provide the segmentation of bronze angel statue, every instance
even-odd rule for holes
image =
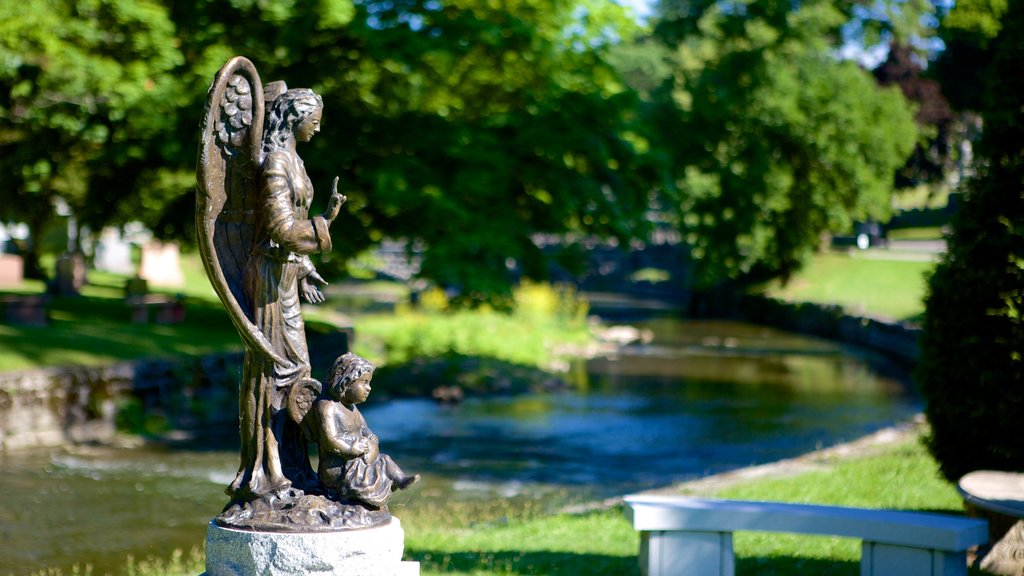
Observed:
[[[243,376],[239,387],[241,454],[239,470],[227,490],[231,500],[217,523],[238,528],[281,530],[333,529],[371,525],[388,520],[386,508],[345,501],[324,488],[309,463],[308,444],[316,441],[306,417],[315,401],[322,396],[322,385],[312,377],[299,298],[315,304],[325,300],[320,288],[326,284],[313,265],[309,255],[332,251],[330,227],[346,198],[337,192],[337,177],[324,214],[309,215],[314,189],[295,146],[319,133],[323,109],[322,98],[309,89],[289,89],[280,81],[263,86],[252,62],[237,56],[222,66],[209,90],[201,135],[197,180],[197,236],[204,267],[245,344]]]

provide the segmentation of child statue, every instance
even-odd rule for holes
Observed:
[[[406,475],[388,455],[380,453],[377,436],[371,432],[356,405],[365,401],[371,390],[370,383],[375,366],[354,353],[346,353],[338,358],[331,369],[323,395],[315,403],[312,410],[314,428],[312,432],[319,449],[318,477],[330,495],[360,502],[374,509],[385,507],[393,491],[407,488],[420,479],[419,475]]]

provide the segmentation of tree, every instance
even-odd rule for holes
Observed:
[[[286,79],[289,85],[313,87],[325,100],[324,131],[302,154],[315,185],[323,186],[339,173],[351,208],[337,222],[344,229],[336,258],[344,259],[387,237],[409,238],[424,248],[422,276],[459,290],[467,301],[502,300],[516,274],[537,278],[547,274],[546,259],[531,239],[536,234],[575,231],[630,239],[643,226],[649,185],[633,130],[635,97],[606,62],[607,49],[637,26],[623,7],[602,0],[510,1],[497,3],[480,0],[395,0],[352,3],[307,0],[282,3],[236,1],[232,3],[176,2],[171,14],[184,40],[185,68],[211,76],[218,63],[234,52],[246,55],[255,62],[265,80]]]
[[[53,204],[59,196],[88,222],[102,223],[117,204],[119,189],[132,189],[142,168],[152,163],[152,146],[176,111],[166,98],[173,90],[174,80],[169,73],[178,62],[174,30],[162,5],[128,0],[57,1],[27,0],[0,5],[0,183],[0,221],[23,220],[29,224],[32,238],[25,268],[38,275],[39,242],[54,214]],[[101,180],[96,177],[102,170],[117,177]]]
[[[938,33],[946,46],[935,62],[935,75],[939,80],[948,99],[955,109],[976,111],[984,109],[983,92],[993,55],[992,43],[1002,29],[1002,17],[1008,6],[1008,0],[958,0],[952,10],[942,18]]]
[[[1024,6],[1020,2],[1010,4],[1000,22],[1001,28],[989,47],[992,65],[981,78],[980,103],[985,126],[979,146],[977,176],[967,184],[960,213],[953,222],[948,249],[929,282],[917,377],[926,400],[926,411],[932,430],[928,445],[946,477],[953,482],[966,473],[976,469],[1024,470],[1024,449],[1019,438],[1019,419],[1024,407],[1024,261],[1024,119],[1024,77],[1020,74],[1024,53]]]
[[[888,214],[894,170],[904,163],[917,137],[912,114],[898,91],[878,88],[869,75],[852,62],[838,61],[833,55],[841,28],[848,18],[836,1],[819,0],[797,3],[751,0],[738,2],[664,0],[657,34],[676,49],[677,70],[673,82],[662,89],[657,146],[670,150],[672,171],[665,190],[691,247],[701,284],[709,285],[757,271],[787,278],[820,243],[821,234],[849,228],[855,219],[883,218]]]
[[[952,168],[954,140],[953,127],[953,112],[937,81],[924,76],[924,68],[916,59],[912,47],[895,43],[890,44],[887,59],[872,72],[881,86],[897,85],[906,99],[916,105],[915,119],[921,131],[921,137],[907,163],[898,170],[895,184],[897,188],[907,188],[923,183],[940,183]]]

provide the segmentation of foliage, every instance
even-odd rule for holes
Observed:
[[[948,251],[931,279],[926,304],[922,353],[918,376],[926,401],[926,411],[933,429],[929,445],[947,478],[954,481],[965,473],[978,469],[1024,470],[1024,448],[1019,441],[1019,416],[1024,408],[1024,286],[1024,147],[1019,136],[1024,130],[1024,79],[1019,72],[1024,55],[1024,4],[1012,3],[1003,17],[1001,30],[993,43],[993,67],[986,86],[987,106],[983,113],[985,129],[978,151],[982,161],[976,178],[968,184],[959,216],[953,221]]]
[[[945,44],[945,48],[935,61],[935,74],[941,83],[945,94],[955,109],[977,111],[984,109],[985,87],[991,85],[985,79],[995,72],[990,68],[993,54],[991,43],[1000,32],[1002,18],[1009,4],[1009,0],[958,0],[952,9],[944,16],[938,29],[938,34]]]
[[[661,109],[655,113],[661,127],[655,146],[667,150],[673,169],[666,187],[669,208],[675,209],[698,268],[699,280],[707,285],[759,269],[787,278],[819,244],[822,233],[848,229],[854,220],[887,216],[894,171],[903,164],[918,137],[907,102],[893,89],[878,89],[868,74],[853,63],[835,60],[831,52],[845,17],[838,3],[828,0],[794,3],[749,0],[742,2],[663,2],[659,34],[675,47],[677,68],[674,81],[661,92]]]
[[[160,141],[154,138],[166,132],[175,113],[172,69],[180,63],[174,29],[162,4],[129,0],[58,1],[30,0],[6,3],[0,6],[0,182],[0,221],[26,221],[34,238],[27,268],[37,273],[40,240],[52,218],[55,199],[62,198],[86,224],[100,225],[114,219],[125,191],[139,185],[141,173],[158,164]]]
[[[915,118],[920,128],[921,136],[909,160],[896,174],[896,188],[905,188],[924,183],[942,183],[947,173],[954,168],[954,152],[953,113],[936,80],[924,77],[924,68],[915,58],[911,47],[892,43],[887,59],[872,72],[881,86],[897,85],[907,100],[914,103],[917,109]]]
[[[505,298],[516,277],[544,278],[545,257],[530,239],[533,234],[573,231],[630,238],[644,225],[647,185],[631,130],[634,96],[605,61],[610,46],[635,34],[639,27],[626,7],[598,0],[516,1],[352,0],[127,2],[123,0],[5,3],[0,28],[0,152],[4,199],[0,220],[26,220],[41,237],[57,196],[66,199],[79,218],[94,228],[138,218],[163,237],[191,240],[196,131],[207,86],[218,67],[235,53],[251,58],[267,81],[284,77],[292,86],[310,86],[323,94],[326,108],[325,133],[301,153],[318,188],[338,173],[352,207],[336,228],[346,250],[334,257],[334,265],[389,236],[408,238],[426,249],[422,274],[456,290],[461,300],[472,303]]]
[[[456,304],[503,304],[517,280],[545,278],[550,256],[534,243],[538,233],[567,240],[613,236],[622,245],[647,236],[651,207],[676,213],[708,283],[760,269],[788,275],[825,231],[845,228],[852,219],[885,214],[891,171],[901,163],[916,136],[900,97],[871,87],[864,72],[833,57],[842,39],[905,40],[928,34],[919,21],[932,8],[927,0],[773,2],[765,0],[664,0],[656,35],[632,41],[645,32],[625,6],[602,0],[267,0],[128,2],[124,0],[28,0],[0,11],[0,173],[4,173],[0,220],[23,219],[41,237],[59,195],[92,230],[138,218],[163,238],[193,239],[193,181],[196,135],[206,89],[216,69],[234,53],[253,59],[264,78],[316,89],[325,98],[324,132],[301,152],[316,188],[322,189],[337,173],[350,204],[336,226],[338,253],[325,257],[324,271],[341,272],[348,259],[388,238],[406,238],[422,257],[420,276],[442,285]]]
[[[131,556],[126,559],[123,569],[118,572],[118,576],[190,576],[203,570],[205,563],[204,553],[200,548],[195,547],[187,552],[177,549],[172,552],[170,558],[149,557],[142,559],[137,559]],[[76,564],[70,570],[69,576],[94,576],[94,572],[91,566],[87,564],[83,566]],[[35,572],[30,576],[65,576],[65,572],[59,569],[50,568],[39,572]]]
[[[588,344],[591,339],[586,320],[587,306],[571,288],[537,284],[523,284],[515,290],[514,307],[510,314],[485,308],[470,310],[461,309],[449,310],[442,291],[428,291],[421,299],[419,308],[403,306],[394,314],[373,314],[359,317],[359,337],[356,342],[357,351],[380,364],[403,364],[422,359],[448,356],[488,358],[516,365],[555,371],[564,370],[564,358],[572,353],[573,348]]]

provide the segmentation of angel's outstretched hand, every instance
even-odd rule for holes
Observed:
[[[314,270],[305,277],[300,280],[300,290],[304,300],[312,304],[317,304],[325,302],[325,297],[318,286],[326,286],[327,282]]]
[[[347,197],[337,192],[337,187],[339,178],[335,177],[332,187],[332,193],[330,199],[329,197],[327,208],[323,215],[323,216],[328,222],[332,222],[339,215],[341,206],[347,201]]]

